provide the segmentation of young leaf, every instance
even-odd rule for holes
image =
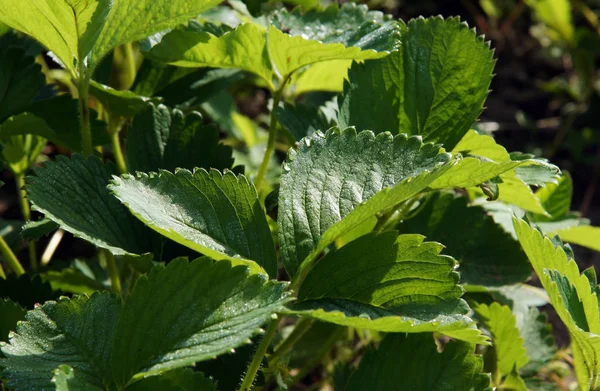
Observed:
[[[520,242],[550,299],[552,304],[560,318],[566,326],[569,332],[573,347],[576,371],[579,379],[586,378],[579,383],[582,390],[589,390],[591,384],[597,384],[600,367],[600,325],[599,307],[596,293],[586,275],[581,275],[577,265],[573,259],[569,259],[561,246],[557,247],[546,237],[522,220],[513,218],[514,226]]]
[[[148,376],[190,365],[195,362],[209,359],[246,343],[286,300],[285,283],[266,282],[266,275],[252,274],[244,267],[233,267],[227,262],[216,263],[206,258],[189,263],[184,260],[173,261],[167,266],[157,266],[146,276],[142,276],[131,294],[123,303],[114,295],[107,293],[94,293],[89,299],[85,296],[76,296],[72,299],[64,298],[57,302],[49,302],[29,312],[10,340],[10,344],[2,344],[2,351],[7,358],[0,361],[9,386],[19,389],[40,389],[51,388],[53,374],[66,378],[69,384],[75,384],[86,389],[121,389]],[[73,370],[63,367],[62,374],[54,371],[61,365],[69,365]]]
[[[528,184],[519,177],[516,171],[521,166],[518,166],[514,169],[510,169],[500,175],[501,183],[498,184],[499,194],[499,200],[515,205],[526,211],[542,214],[546,213],[540,202],[539,198],[534,195]],[[460,153],[467,156],[476,156],[493,160],[494,162],[504,164],[512,161],[511,155],[507,152],[505,148],[495,142],[493,137],[481,135],[472,130],[470,130],[453,149],[453,153]],[[561,171],[555,166],[545,163],[544,166],[553,171],[555,175]],[[518,161],[534,164],[543,164],[537,160],[529,159],[518,159]]]
[[[297,70],[305,66],[320,62],[335,60],[363,60],[381,58],[388,54],[384,52],[376,52],[372,50],[361,50],[361,47],[353,46],[347,47],[342,44],[334,43],[325,44],[319,41],[309,40],[299,36],[294,37],[282,32],[273,26],[270,26],[267,35],[267,47],[270,59],[274,67],[274,71],[278,74],[281,80],[285,80],[290,75]]]
[[[600,251],[600,227],[585,225],[578,225],[556,230],[551,233],[557,234],[563,241],[590,248],[596,251]]]
[[[285,165],[281,183],[279,203],[279,235],[283,262],[290,276],[295,275],[299,265],[315,248],[326,231],[349,215],[360,204],[372,197],[382,189],[394,186],[409,178],[433,171],[449,161],[449,154],[439,152],[439,147],[432,144],[423,144],[419,138],[400,135],[393,138],[389,133],[376,136],[368,131],[357,134],[354,129],[339,130],[331,129],[324,135],[319,132],[301,141],[297,150],[292,150]],[[431,180],[420,187],[418,179],[406,184],[407,193],[394,197],[381,195],[380,201],[386,202],[372,210],[369,216],[359,217],[361,222],[388,208],[396,205],[423,190]],[[319,244],[319,248],[325,247],[329,244]]]
[[[254,186],[242,175],[237,176],[231,172],[222,174],[215,170],[196,169],[193,173],[183,169],[173,173],[162,170],[157,174],[139,174],[135,177],[130,175],[115,179],[109,187],[119,200],[125,204],[133,214],[150,227],[161,234],[177,242],[218,260],[227,259],[253,266],[255,261],[274,277],[277,271],[277,264],[274,245],[268,225]]]
[[[147,54],[152,59],[178,66],[195,68],[199,67],[238,68],[255,74],[263,78],[273,90],[272,79],[272,66],[269,60],[267,51],[266,32],[264,28],[254,23],[246,23],[240,25],[235,29],[218,37],[208,32],[194,30],[189,28],[180,28],[165,35],[159,44],[155,45]]]
[[[496,302],[490,305],[480,304],[476,305],[473,309],[481,321],[483,326],[490,331],[496,352],[497,361],[496,365],[501,377],[507,376],[514,370],[518,370],[528,363],[529,359],[524,344],[524,340],[519,334],[515,317],[508,306],[503,306]]]
[[[77,75],[76,69],[80,61],[92,70],[109,51],[120,45],[144,38],[155,32],[174,27],[185,22],[217,4],[219,0],[158,0],[154,1],[146,0],[132,2],[124,0],[44,0],[33,3],[14,0],[3,0],[0,9],[0,21],[19,31],[31,36],[55,53],[72,75]]]
[[[379,329],[385,320],[389,329],[384,331],[406,332],[435,331],[470,340],[473,322],[465,316],[466,305],[460,298],[464,290],[458,285],[458,274],[453,271],[455,260],[440,254],[442,247],[439,243],[423,242],[424,237],[419,235],[398,235],[394,230],[380,234],[371,233],[356,239],[338,250],[330,252],[312,268],[298,290],[298,307],[303,309],[303,314],[311,316],[307,308],[315,308],[314,315],[319,319],[345,325],[351,325],[355,322],[362,322],[360,327]],[[334,303],[342,303],[349,309],[364,309],[363,313],[354,320],[350,311],[329,311]],[[367,314],[379,312],[390,314],[388,319],[369,318]],[[461,328],[465,330],[469,336],[461,335]]]
[[[415,391],[446,390],[484,391],[489,387],[489,376],[482,374],[483,364],[482,357],[474,354],[474,345],[465,342],[451,341],[445,345],[443,352],[439,353],[431,334],[389,334],[383,340],[378,350],[369,350],[362,359],[358,368],[352,375],[346,390],[350,391],[375,390],[411,390]]]
[[[387,131],[423,136],[424,140],[441,143],[450,150],[472,126],[482,110],[491,80],[494,63],[493,54],[486,43],[457,18],[444,19],[437,17],[426,19],[414,19],[402,28],[400,50],[381,60],[352,65],[349,75],[349,80],[340,99],[340,113],[338,119],[341,127],[352,126],[362,129],[371,129],[377,132]]]
[[[134,118],[133,125],[128,131],[126,145],[128,166],[131,172],[138,171],[149,172],[161,169],[173,170],[177,168],[193,169],[197,167],[208,169],[214,168],[220,170],[229,169],[233,166],[232,148],[221,144],[218,130],[215,126],[205,125],[202,116],[195,111],[185,115],[179,110],[170,111],[165,105],[148,104],[145,109]]]
[[[264,79],[271,90],[276,89],[271,79],[275,71],[281,80],[285,80],[299,68],[316,63],[330,60],[379,58],[385,56],[387,53],[364,50],[356,46],[347,47],[338,43],[327,44],[317,41],[291,36],[270,25],[268,30],[254,23],[246,23],[240,25],[235,29],[218,37],[210,33],[192,28],[179,29],[165,35],[160,42],[149,51],[148,56],[153,59],[184,67],[197,67],[208,66],[220,68],[239,68],[253,73]]]
[[[505,232],[481,206],[469,206],[467,198],[457,196],[451,193],[440,192],[431,196],[427,201],[425,205],[415,217],[400,223],[397,227],[401,233],[417,233],[425,235],[428,239],[437,241],[446,245],[446,253],[452,256],[459,261],[459,271],[463,282],[473,285],[498,286],[513,284],[527,280],[531,274],[531,268],[524,253],[521,249],[519,243],[509,234]]]
[[[540,188],[536,193],[536,195],[549,215],[551,215],[549,219],[542,216],[537,216],[536,220],[544,221],[551,220],[555,220],[564,216],[569,212],[571,204],[573,190],[572,181],[569,172],[564,172],[562,176],[559,178],[558,183],[550,183],[545,186]]]
[[[100,247],[105,248],[116,254],[141,254],[154,251],[159,244],[156,236],[127,211],[110,193],[106,187],[111,176],[117,172],[112,165],[105,165],[98,158],[91,156],[87,158],[80,155],[75,155],[70,159],[59,155],[55,161],[46,163],[44,167],[34,169],[35,175],[26,177],[27,198],[31,201],[34,209],[44,213],[46,217],[58,223],[63,229]]]

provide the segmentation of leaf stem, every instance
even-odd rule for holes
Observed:
[[[7,263],[14,272],[18,276],[25,274],[25,270],[11,249],[6,242],[3,237],[0,237],[0,251],[4,257]]]
[[[22,214],[25,221],[26,222],[31,220],[31,210],[30,205],[26,197],[26,191],[24,190],[25,182],[25,175],[22,171],[21,173],[15,173],[15,179],[17,190],[19,200]],[[28,243],[29,259],[30,265],[33,270],[36,270],[38,265],[37,257],[37,253],[36,246],[34,241],[29,241]]]
[[[281,319],[278,317],[277,319],[273,319],[269,325],[267,330],[249,366],[241,386],[240,385],[239,391],[250,391],[252,387],[255,377],[261,365],[263,358],[264,357],[272,339],[276,333]]]
[[[112,253],[108,250],[103,249],[101,252],[104,256],[113,291],[120,295],[122,292],[122,288],[118,270],[115,259]]]
[[[82,62],[80,60],[79,71],[78,89],[79,97],[79,106],[81,125],[81,149],[84,155],[89,157],[93,152],[93,146],[91,132],[89,102],[89,79],[84,73]]]
[[[8,278],[7,277],[5,273],[4,269],[0,263],[0,278],[4,279]]]
[[[271,366],[279,360],[283,356],[287,354],[307,331],[314,322],[311,318],[304,317],[299,319],[297,323],[293,330],[285,340],[278,345],[273,353],[269,358],[269,365]]]
[[[269,137],[267,143],[267,147],[260,166],[259,171],[255,180],[255,186],[258,192],[265,178],[269,163],[274,152],[277,135],[277,126],[278,124],[276,116],[276,110],[281,100],[284,89],[292,74],[288,74],[281,84],[273,94],[273,103],[270,116],[269,133]]]
[[[109,134],[111,139],[111,143],[114,155],[115,160],[120,174],[128,173],[127,165],[124,156],[121,146],[120,137],[119,138],[121,123],[121,118],[112,118],[112,116],[109,120]]]

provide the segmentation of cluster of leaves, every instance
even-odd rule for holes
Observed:
[[[579,271],[567,242],[598,249],[600,229],[571,211],[572,179],[548,161],[518,152],[509,153],[492,138],[471,129],[483,109],[494,68],[493,53],[486,41],[457,18],[420,18],[404,22],[352,3],[309,10],[279,8],[252,15],[243,3],[232,0],[227,7],[214,0],[93,1],[49,0],[34,2],[10,1],[0,11],[0,22],[6,24],[0,47],[0,138],[5,145],[2,156],[16,180],[25,222],[5,222],[0,245],[4,261],[0,271],[0,367],[4,388],[20,390],[250,389],[254,386],[292,388],[312,372],[320,383],[342,390],[387,389],[436,390],[551,389],[573,372],[582,390],[597,390],[600,371],[600,313],[595,270]],[[53,253],[65,232],[94,246],[96,256],[53,261]],[[536,307],[551,303],[572,337],[569,352],[555,348],[547,320]],[[271,94],[269,115],[252,118],[240,112],[235,102],[256,91]],[[14,256],[21,239],[29,241],[28,257]],[[52,159],[40,152],[48,144],[57,152]],[[544,290],[527,283],[534,271]],[[48,243],[39,263],[36,243]],[[30,206],[44,218],[31,222]],[[288,152],[281,165],[276,151]]]

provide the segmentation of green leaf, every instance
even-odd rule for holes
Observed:
[[[302,308],[315,304],[331,302],[343,302],[350,308],[364,307],[366,312],[376,312],[381,310],[395,314],[395,318],[388,319],[389,324],[393,324],[393,331],[400,332],[436,331],[444,334],[447,329],[452,336],[456,336],[461,328],[471,334],[473,321],[464,316],[466,305],[460,298],[463,292],[458,283],[459,275],[453,271],[455,260],[450,257],[440,254],[442,247],[439,243],[423,242],[424,237],[419,235],[398,235],[394,230],[379,234],[372,233],[358,238],[343,247],[324,256],[310,271],[299,289],[298,298],[298,306]],[[317,318],[327,321],[327,313],[318,310]],[[347,324],[353,321],[347,316],[340,324]],[[331,321],[337,324],[338,314],[334,313]],[[367,316],[360,316],[355,320],[365,322]]]
[[[148,104],[144,110],[136,116],[127,135],[126,146],[128,167],[132,171],[140,171],[147,172],[162,169],[173,170],[177,168],[191,169],[198,167],[207,169],[214,168],[219,170],[230,169],[233,165],[232,148],[219,143],[220,137],[218,129],[214,126],[205,125],[202,116],[195,111],[185,115],[179,110],[169,110],[165,105],[158,105]]]
[[[600,227],[598,227],[587,225],[580,225],[557,230],[553,232],[558,235],[563,241],[574,244],[590,248],[596,251],[600,251]]]
[[[11,136],[5,139],[4,140],[2,152],[2,157],[12,172],[16,174],[24,174],[36,161],[42,150],[46,144],[46,140],[43,138],[29,134],[25,135]]]
[[[272,80],[274,71],[282,82],[295,71],[305,66],[324,61],[339,60],[357,60],[383,57],[387,53],[364,50],[357,46],[347,47],[340,43],[332,43],[326,44],[319,41],[306,39],[299,36],[295,37],[282,32],[272,25],[266,31],[262,26],[252,23],[245,23],[219,37],[205,31],[200,31],[194,27],[181,28],[166,34],[158,44],[154,45],[147,55],[152,59],[183,67],[194,67],[239,68],[255,74],[264,79],[271,90],[276,90]]]
[[[135,177],[130,175],[115,179],[109,187],[119,200],[125,204],[133,214],[150,227],[161,234],[177,242],[218,260],[226,259],[256,266],[252,261],[263,267],[273,278],[277,274],[277,264],[274,245],[266,219],[255,188],[243,175],[237,176],[231,172],[221,173],[215,170],[208,172],[202,168],[192,172],[182,169],[173,173],[162,170],[157,174],[139,174]]]
[[[492,340],[496,353],[497,361],[496,365],[502,378],[508,375],[515,369],[518,370],[528,363],[529,360],[523,339],[519,334],[519,330],[516,325],[516,321],[515,317],[508,306],[503,306],[495,302],[490,305],[480,304],[473,307],[476,314],[480,319],[483,326],[491,332]]]
[[[20,48],[5,46],[0,46],[0,123],[4,122],[7,118],[22,111],[24,107],[30,104],[37,95],[40,88],[44,86],[45,80],[40,65],[36,64],[33,57],[26,55],[25,51]]]
[[[152,59],[183,67],[198,67],[239,68],[255,74],[263,78],[273,90],[272,79],[272,66],[268,56],[267,49],[266,32],[264,28],[254,23],[246,23],[240,25],[235,29],[219,37],[207,32],[186,28],[177,29],[165,35],[159,44],[155,45],[147,54]]]
[[[494,286],[501,286],[525,281],[531,276],[531,269],[525,254],[521,249],[519,243],[515,240],[498,225],[494,221],[481,206],[469,205],[467,198],[457,196],[451,193],[440,193],[432,194],[418,214],[413,218],[405,221],[397,226],[401,233],[417,233],[425,235],[428,239],[438,241],[446,246],[446,253],[458,260],[459,264],[459,271],[463,282],[473,285]]]
[[[8,344],[2,344],[2,351],[7,358],[0,361],[8,386],[19,389],[39,389],[50,388],[54,370],[60,365],[69,365],[73,371],[63,371],[69,383],[85,384],[85,388],[120,389],[144,378],[213,358],[247,342],[286,300],[285,283],[268,282],[264,274],[250,274],[247,267],[234,267],[228,262],[215,262],[205,258],[189,263],[184,260],[173,261],[167,266],[157,266],[147,275],[140,277],[133,291],[123,303],[114,295],[107,293],[94,293],[89,299],[85,296],[76,296],[72,299],[63,298],[58,302],[48,302],[27,313],[26,322],[22,322]]]
[[[493,54],[486,43],[457,18],[444,19],[437,17],[426,19],[414,19],[402,28],[400,49],[384,59],[353,65],[349,74],[349,80],[340,99],[340,113],[338,119],[341,127],[354,126],[360,129],[371,129],[377,132],[387,131],[423,136],[424,140],[441,143],[450,150],[467,132],[481,113],[491,80],[494,63]]]
[[[118,116],[132,116],[147,107],[147,103],[152,100],[152,98],[140,96],[130,91],[122,91],[114,89],[108,86],[103,85],[92,80],[89,86],[89,93],[96,98],[111,115]]]
[[[403,135],[392,137],[389,133],[376,136],[368,131],[358,133],[353,129],[340,130],[335,128],[330,130],[324,135],[319,132],[301,141],[297,149],[290,151],[281,182],[279,204],[279,236],[283,261],[290,277],[295,274],[300,263],[313,251],[319,253],[342,233],[336,233],[324,242],[323,235],[333,226],[348,217],[359,205],[385,188],[391,188],[410,178],[436,170],[449,161],[448,154],[440,153],[439,147],[432,144],[423,144],[419,138],[408,138]],[[380,195],[378,205],[373,204],[373,208],[361,215],[356,215],[358,224],[384,210],[397,205],[425,188],[433,178],[429,178],[426,184],[419,180],[411,182],[395,196],[390,195]],[[339,227],[340,231],[350,229],[350,224],[344,223],[344,228]]]
[[[98,158],[91,156],[87,158],[76,154],[70,159],[63,156],[57,156],[56,161],[46,163],[44,167],[34,169],[35,175],[26,177],[26,187],[27,197],[31,202],[34,209],[44,213],[46,217],[58,223],[63,229],[100,247],[105,248],[118,255],[133,254],[140,254],[151,252],[160,245],[155,235],[136,219],[112,196],[107,188],[111,175],[116,174],[114,165],[105,165]]]
[[[600,320],[597,295],[586,275],[580,274],[579,269],[574,260],[568,258],[561,246],[557,247],[546,237],[522,220],[513,218],[513,223],[521,244],[529,259],[542,285],[547,292],[554,308],[569,332],[572,343],[576,370],[580,379],[582,373],[587,380],[579,383],[582,390],[590,390],[590,384],[596,384],[600,370]]]
[[[499,200],[515,205],[526,211],[542,214],[546,213],[540,202],[539,198],[534,195],[531,189],[517,174],[516,170],[520,167],[516,165],[516,169],[510,169],[500,175],[501,183],[498,183],[499,196]],[[497,163],[506,164],[512,162],[511,155],[500,145],[495,142],[494,139],[488,136],[480,135],[471,129],[453,149],[453,153],[460,153],[464,156],[477,156],[481,158],[490,159]],[[517,160],[523,163],[542,164],[540,161],[532,159],[533,155],[527,159],[524,158]],[[546,163],[543,165],[554,170],[555,174],[560,170],[555,166]],[[488,161],[481,164],[490,165]]]
[[[464,342],[450,341],[445,346],[443,352],[439,353],[431,334],[406,335],[398,334],[389,334],[383,340],[378,350],[369,350],[362,359],[358,368],[352,375],[346,390],[355,391],[371,389],[376,390],[412,390],[417,391],[446,390],[482,391],[487,389],[489,384],[489,377],[481,373],[483,366],[483,361],[481,356],[474,354],[474,345]],[[404,356],[404,360],[397,359]]]
[[[20,31],[32,37],[43,44],[47,48],[55,53],[69,71],[74,75],[76,66],[75,60],[83,61],[79,54],[85,55],[90,52],[112,5],[112,0],[94,0],[90,1],[76,0],[43,0],[35,3],[5,0],[0,15],[0,20],[16,30]]]
[[[0,13],[0,21],[19,31],[31,36],[55,53],[72,75],[76,75],[77,62],[84,62],[86,66],[93,69],[109,51],[120,45],[147,37],[153,33],[177,26],[197,16],[204,11],[218,4],[219,0],[164,0],[150,1],[146,0],[133,2],[122,0],[44,0],[35,3],[5,0]]]
[[[535,375],[541,368],[552,360],[557,350],[552,332],[552,327],[548,322],[548,318],[546,314],[541,312],[534,307],[529,309],[526,315],[522,321],[519,327],[520,334],[523,339],[529,361],[521,370],[524,375]]]
[[[552,183],[547,184],[545,187],[541,187],[536,193],[536,195],[539,199],[547,213],[550,215],[550,219],[544,219],[543,216],[537,216],[536,220],[546,221],[549,220],[555,220],[564,216],[569,212],[571,204],[573,190],[572,181],[569,173],[565,171],[556,184]]]
[[[29,240],[37,240],[44,236],[46,236],[59,228],[59,225],[50,219],[45,218],[37,221],[30,221],[26,222],[22,228],[21,235],[24,239]]]
[[[362,49],[371,49],[377,51],[393,50],[398,43],[398,23],[389,15],[385,15],[378,11],[369,11],[367,6],[349,2],[339,6],[335,3],[323,10],[319,10],[303,13],[297,8],[290,12],[283,8],[274,12],[269,18],[269,22],[281,31],[285,31],[292,36],[303,36],[311,40],[316,40],[326,43],[340,43],[346,46],[356,46]]]
[[[43,280],[50,283],[53,290],[60,290],[64,292],[69,292],[79,294],[86,294],[90,295],[99,290],[108,290],[109,286],[98,279],[91,267],[87,265],[84,261],[75,260],[73,266],[63,268],[59,270],[51,270],[42,274]],[[108,274],[104,277],[108,278]]]
[[[217,391],[217,385],[210,379],[200,372],[196,372],[189,368],[179,369],[166,372],[158,376],[150,376],[135,383],[126,389],[132,391],[161,391],[165,390],[180,391]]]
[[[8,341],[10,331],[15,330],[17,323],[25,318],[26,310],[22,306],[15,302],[9,299],[0,298],[0,314],[3,314],[0,318],[0,341]]]
[[[111,50],[120,45],[145,38],[154,33],[168,29],[187,22],[220,3],[220,0],[145,0],[133,2],[122,0],[115,0],[114,6],[105,22],[95,45],[91,58],[92,63],[96,63]]]
[[[286,102],[281,106],[277,107],[275,113],[280,124],[289,131],[295,140],[298,141],[307,136],[312,136],[315,132],[329,129],[332,125],[328,120],[323,112],[319,108],[309,104],[299,102],[293,105]]]
[[[516,365],[507,376],[502,384],[501,388],[502,390],[521,391],[528,391],[527,385],[520,375],[516,367]]]
[[[59,365],[59,367],[53,371],[53,375],[54,375],[51,381],[55,386],[57,391],[73,391],[87,389],[85,390],[98,391],[102,391],[103,388],[89,383],[81,376],[76,376],[75,371],[70,365]]]
[[[347,47],[339,43],[330,43],[326,44],[319,41],[305,39],[302,35],[294,37],[282,32],[273,26],[270,27],[267,34],[267,49],[275,71],[283,81],[295,71],[305,66],[320,62],[335,60],[360,60],[375,59],[383,57],[388,54],[384,52],[377,52],[373,50],[361,50],[361,47],[353,46]]]
[[[64,298],[56,302],[50,301],[27,313],[25,322],[21,323],[10,339],[10,344],[1,343],[1,350],[7,359],[0,361],[8,385],[17,389],[40,389],[49,388],[54,369],[63,364],[72,366],[80,377],[81,383],[91,387],[104,388],[102,384],[109,384],[111,375],[110,366],[111,345],[115,335],[121,304],[117,296],[107,293],[96,293],[89,299],[85,296],[78,296],[71,300]]]

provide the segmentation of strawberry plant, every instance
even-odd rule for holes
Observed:
[[[0,137],[7,178],[14,178],[23,219],[3,222],[0,273],[0,377],[6,390],[177,390],[324,389],[349,390],[489,390],[600,389],[600,295],[595,269],[579,270],[569,243],[600,250],[600,229],[570,210],[572,187],[570,175],[542,158],[507,150],[491,138],[472,129],[484,107],[494,69],[494,53],[484,39],[457,18],[419,18],[405,22],[352,3],[323,8],[310,1],[291,11],[268,3],[251,9],[240,1],[187,0],[48,0],[30,1],[4,0],[0,11]],[[569,332],[570,347],[555,346],[546,314],[538,308],[550,303]],[[258,110],[241,112],[237,102],[270,98]]]

